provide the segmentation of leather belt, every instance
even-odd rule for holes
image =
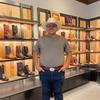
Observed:
[[[60,70],[61,66],[62,67],[64,66],[62,65],[55,67],[48,67],[41,65],[42,68],[46,71],[51,71],[51,72]]]

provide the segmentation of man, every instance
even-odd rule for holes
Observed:
[[[64,79],[64,73],[65,69],[69,66],[71,53],[70,52],[70,48],[68,42],[64,37],[56,35],[56,33],[60,28],[61,27],[60,23],[53,18],[49,18],[48,21],[43,24],[43,28],[45,29],[48,34],[45,36],[39,39],[34,47],[34,50],[33,57],[36,68],[39,72],[40,80],[41,80],[42,90],[42,100],[50,100],[50,96],[51,90],[53,91],[55,100],[63,100],[62,90],[61,92],[61,90]],[[64,64],[64,52],[66,52],[67,56],[66,62]],[[38,59],[38,56],[40,56],[40,59]]]

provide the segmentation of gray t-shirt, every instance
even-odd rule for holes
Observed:
[[[49,35],[45,36],[39,39],[35,45],[33,49],[35,51],[39,54],[40,58],[40,64],[44,66],[50,67],[54,67],[58,66],[63,65],[64,61],[64,52],[67,53],[71,52],[70,51],[70,47],[67,40],[63,37],[62,36],[54,35]]]

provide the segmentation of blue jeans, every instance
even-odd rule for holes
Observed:
[[[51,91],[51,89],[54,94],[54,96],[55,100],[63,100],[62,89],[62,87],[64,79],[64,72],[60,72],[54,71],[55,72],[46,71],[44,72],[39,72],[41,82],[42,88],[42,100],[50,100]]]

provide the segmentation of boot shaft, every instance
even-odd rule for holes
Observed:
[[[18,53],[22,53],[22,51],[21,46],[16,46],[16,55]]]
[[[12,38],[9,25],[4,24],[3,26],[4,28],[4,38]]]

